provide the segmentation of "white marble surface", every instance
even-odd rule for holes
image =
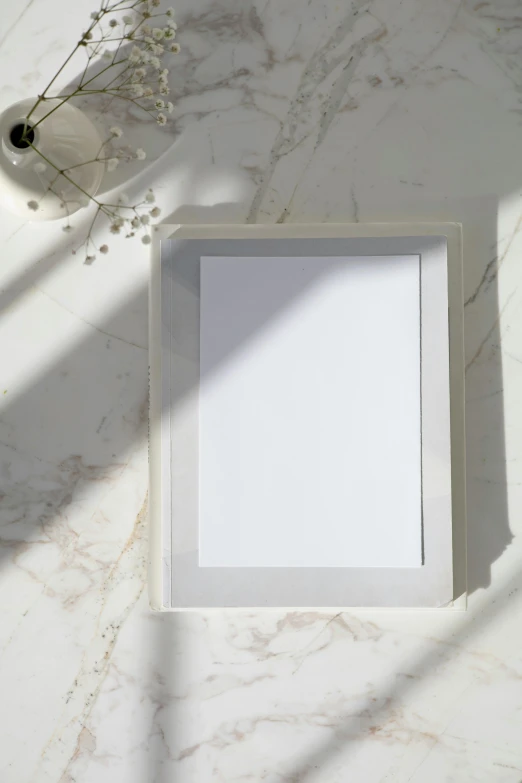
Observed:
[[[185,0],[178,4],[182,52],[174,69],[175,121],[165,132],[132,123],[152,162],[126,190],[153,185],[172,222],[274,221],[462,220],[465,249],[470,601],[468,613],[227,613],[157,616],[148,611],[146,592],[146,294],[148,260],[141,247],[113,241],[110,254],[88,267],[70,255],[69,238],[55,225],[33,226],[1,213],[1,453],[0,684],[1,702],[0,777],[3,783],[320,782],[411,783],[519,783],[522,779],[522,586],[520,534],[522,530],[522,289],[520,282],[522,239],[522,19],[519,0],[307,0]],[[2,7],[0,108],[38,91],[61,61],[93,8],[87,0],[25,0]]]

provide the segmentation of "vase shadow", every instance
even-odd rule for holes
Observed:
[[[116,96],[101,93],[76,96],[70,100],[83,111],[100,131],[103,139],[110,139],[110,128],[116,126],[125,130],[121,139],[113,139],[106,147],[109,156],[118,150],[132,154],[139,148],[143,149],[147,155],[155,160],[163,155],[174,143],[180,132],[175,119],[171,119],[165,128],[159,127],[154,118],[136,105]],[[104,196],[114,190],[122,187],[144,173],[149,165],[142,161],[135,159],[118,166],[114,171],[106,171],[98,194]],[[89,66],[85,73],[81,71],[60,91],[60,95],[68,95],[76,89],[81,77],[85,81],[95,79],[92,86],[103,88],[107,86],[111,78],[110,72],[105,72],[105,62],[100,58]],[[166,68],[175,62],[176,55],[166,53],[164,56]],[[122,58],[130,53],[132,45],[128,43],[119,49]],[[170,100],[170,95],[165,97],[165,101]]]

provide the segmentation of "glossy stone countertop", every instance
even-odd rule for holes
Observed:
[[[111,238],[109,254],[88,266],[70,252],[74,239],[57,224],[31,224],[1,212],[0,317],[0,512],[1,516],[0,621],[0,777],[3,783],[343,783],[349,780],[371,783],[520,783],[522,779],[522,305],[522,13],[518,0],[183,0],[177,5],[181,53],[172,65],[173,122],[163,130],[112,107],[113,117],[148,151],[147,163],[125,187],[131,195],[153,185],[166,220],[177,223],[449,220],[463,222],[465,254],[469,605],[468,612],[225,612],[158,615],[149,611],[146,591],[147,399],[147,312],[148,256],[142,244]],[[87,0],[25,0],[4,5],[0,35],[0,109],[40,91],[64,59],[94,8]]]

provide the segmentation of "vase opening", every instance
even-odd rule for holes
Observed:
[[[26,220],[37,221],[61,219],[79,210],[83,205],[83,194],[94,196],[99,189],[105,170],[105,161],[98,158],[104,143],[96,127],[82,110],[59,98],[53,98],[44,102],[36,98],[29,98],[11,105],[0,114],[0,204]],[[64,172],[74,167],[76,176],[71,180]],[[36,202],[40,207],[34,212],[27,206],[29,202]]]
[[[21,122],[12,127],[9,138],[12,145],[18,149],[28,149],[34,141],[35,137],[35,132],[32,127]]]

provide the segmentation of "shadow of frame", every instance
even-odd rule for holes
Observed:
[[[497,198],[488,198],[454,201],[442,212],[440,205],[432,205],[429,212],[416,218],[459,219],[463,222],[464,242],[465,334],[466,354],[466,418],[468,521],[468,587],[470,594],[491,585],[491,567],[513,540],[508,515],[503,401],[502,392],[502,369],[498,272],[502,256],[497,250]],[[339,715],[332,739],[308,754],[289,772],[285,770],[284,779],[296,783],[314,779],[316,771],[332,761],[341,751],[350,753],[369,733],[378,735],[395,708],[414,693],[419,684],[433,669],[450,663],[455,648],[468,644],[491,622],[507,610],[510,592],[520,588],[522,575],[517,571],[486,605],[483,611],[466,616],[446,648],[434,650],[405,665],[409,677],[395,689],[383,688],[376,704],[370,704],[358,714]],[[173,615],[164,615],[157,618],[155,629],[159,656],[156,669],[176,683],[188,675],[184,668],[173,671],[169,650],[175,647],[179,620]],[[191,748],[177,757],[168,751],[168,740],[156,759],[149,758],[151,779],[157,783],[183,779],[184,760],[195,750]],[[184,706],[165,703],[155,714],[152,731],[165,738],[175,737],[183,720]],[[185,204],[180,212],[170,216],[168,223],[211,223],[211,210]],[[375,219],[385,219],[380,213]],[[496,489],[489,492],[490,483]]]

